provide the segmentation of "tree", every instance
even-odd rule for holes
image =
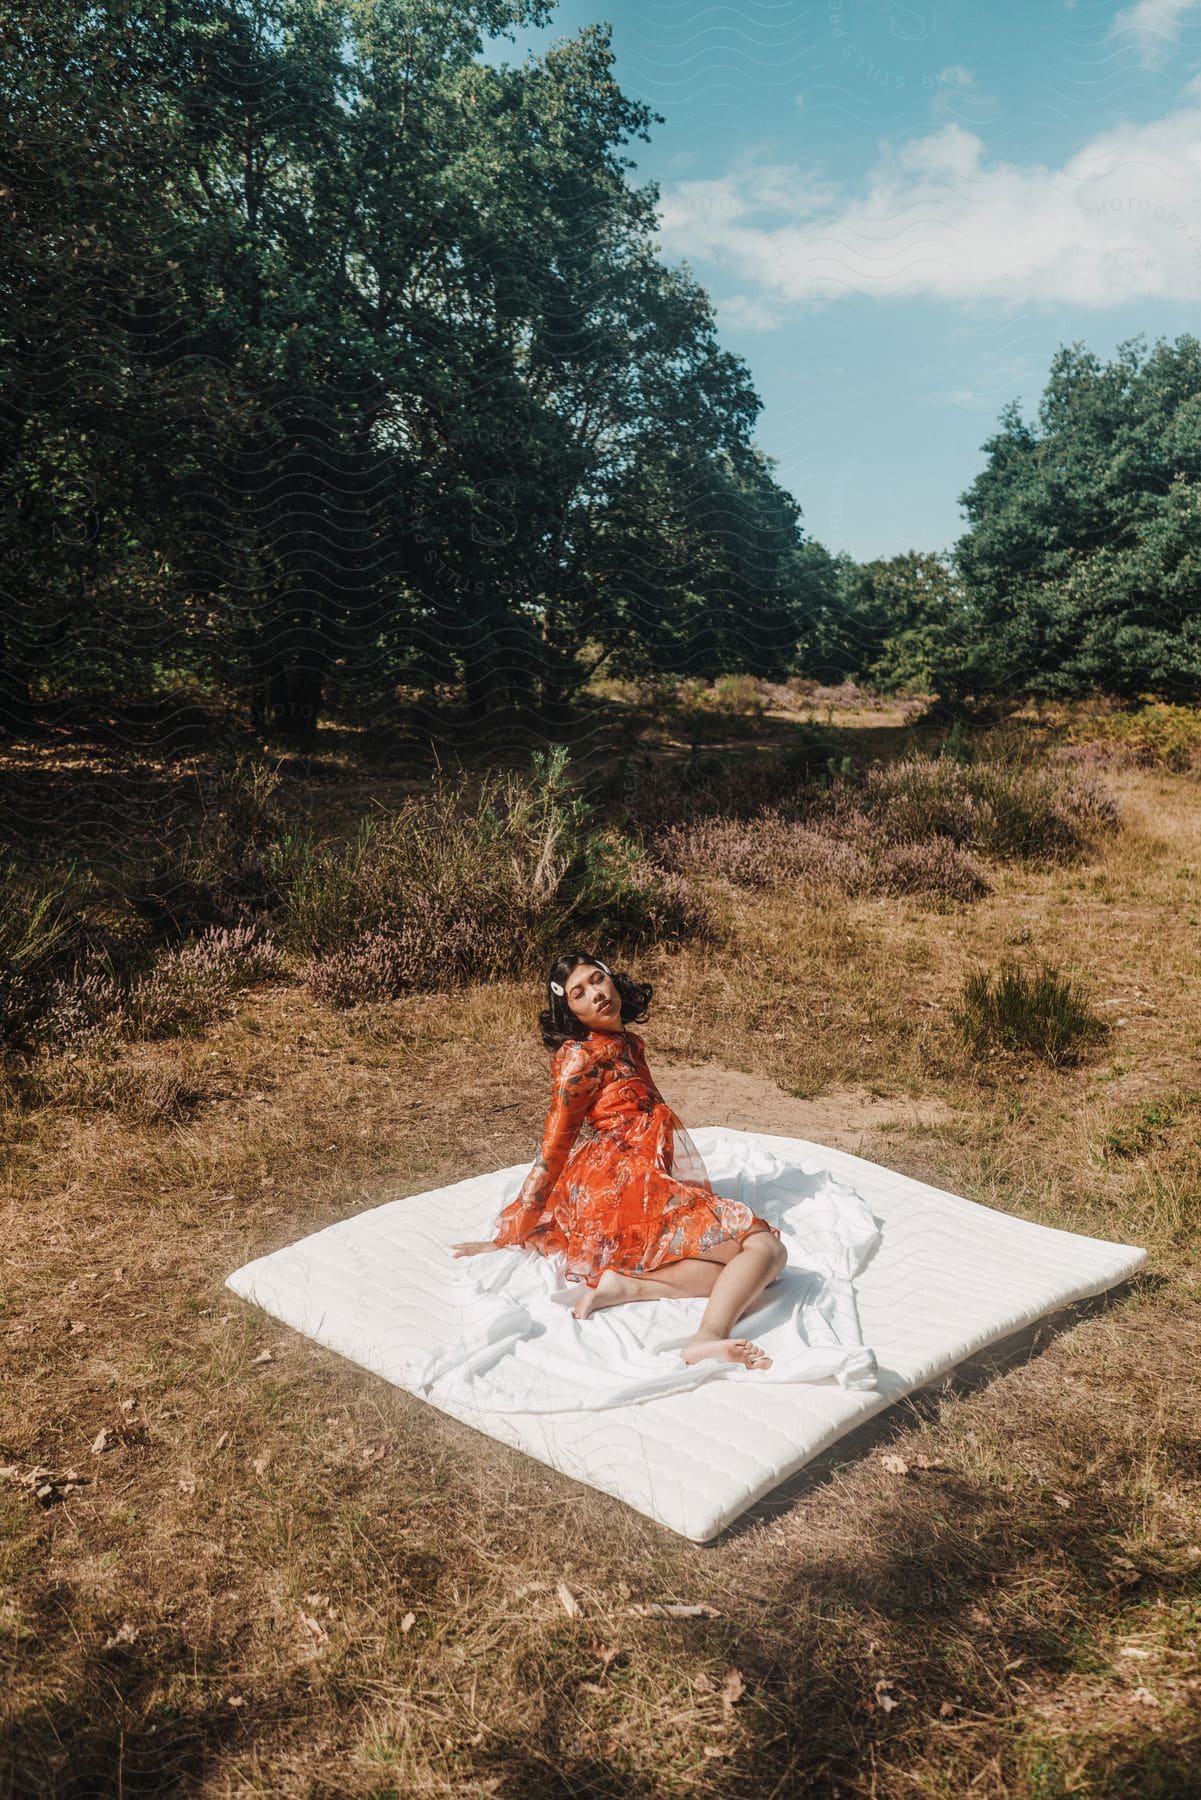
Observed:
[[[1190,699],[1201,692],[1201,344],[1186,334],[1172,346],[1160,340],[1148,356],[1139,338],[1124,343],[1106,366],[1078,344],[1057,352],[1035,426],[1025,425],[1015,404],[1004,409],[998,432],[983,447],[989,462],[961,499],[971,524],[953,553],[966,590],[957,625],[958,667],[947,675],[946,688],[961,695],[1069,697],[1100,691],[1131,699],[1145,692]]]

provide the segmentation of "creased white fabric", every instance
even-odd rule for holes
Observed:
[[[509,1247],[459,1262],[446,1295],[462,1319],[460,1333],[431,1347],[428,1358],[411,1369],[411,1386],[426,1397],[486,1412],[549,1413],[624,1407],[719,1380],[738,1383],[835,1382],[847,1389],[875,1389],[878,1380],[875,1354],[862,1340],[853,1280],[881,1241],[879,1229],[865,1200],[819,1165],[787,1163],[745,1134],[711,1131],[705,1149],[705,1165],[715,1191],[740,1200],[780,1229],[789,1265],[734,1328],[734,1334],[754,1339],[773,1360],[771,1368],[755,1370],[713,1359],[685,1364],[677,1353],[696,1328],[706,1303],[703,1299],[638,1302],[603,1309],[578,1322],[569,1310],[584,1290],[564,1279],[562,1257]],[[513,1182],[501,1198],[507,1204],[520,1184]]]

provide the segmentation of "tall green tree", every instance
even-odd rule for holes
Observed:
[[[958,665],[946,672],[945,689],[965,695],[1067,697],[1102,692],[1128,698],[1147,693],[1191,699],[1201,693],[1201,341],[1187,334],[1172,344],[1159,340],[1148,355],[1141,339],[1127,341],[1107,365],[1078,344],[1057,352],[1034,425],[1025,423],[1016,404],[1004,409],[997,432],[984,446],[987,465],[961,499],[971,525],[954,549],[966,596],[958,618]]]
[[[929,692],[949,661],[948,641],[956,627],[955,612],[961,601],[958,581],[948,556],[912,550],[896,556],[857,564],[846,559],[841,566],[837,608],[838,631],[830,650],[841,671],[884,693]]]
[[[665,268],[655,250],[656,188],[631,185],[623,149],[658,117],[617,88],[607,27],[592,27],[515,68],[481,63],[482,38],[550,17],[550,0],[105,0],[78,12],[41,0],[15,0],[15,31],[0,43],[0,90],[15,126],[4,152],[4,194],[17,253],[0,282],[0,405],[15,427],[5,451],[4,630],[0,648],[0,713],[15,718],[40,694],[167,692],[187,678],[237,694],[258,727],[310,743],[325,708],[386,712],[401,684],[459,696],[472,723],[499,702],[557,721],[589,673],[584,647],[679,668],[784,667],[805,609],[797,512],[750,441],[759,403],[742,362],[719,349],[712,305],[686,269]]]

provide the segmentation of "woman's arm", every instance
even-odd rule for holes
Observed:
[[[583,1121],[601,1088],[602,1076],[592,1052],[581,1042],[569,1041],[557,1050],[552,1068],[554,1085],[539,1152],[517,1196],[499,1215],[495,1241],[499,1247],[524,1244],[538,1226],[547,1201],[558,1180]]]

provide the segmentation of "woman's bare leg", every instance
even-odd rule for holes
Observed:
[[[758,1347],[728,1336],[735,1321],[781,1271],[787,1260],[787,1254],[781,1242],[770,1231],[758,1230],[749,1235],[720,1270],[696,1333],[680,1352],[683,1360],[690,1363],[709,1357],[740,1362],[751,1368],[770,1368],[770,1361]]]
[[[584,1319],[594,1311],[610,1306],[637,1301],[649,1301],[661,1298],[709,1297],[721,1270],[718,1265],[694,1257],[663,1266],[647,1276],[631,1276],[608,1270],[603,1271],[595,1289],[589,1288],[572,1309],[575,1318]]]
[[[595,1289],[587,1289],[573,1309],[574,1316],[582,1320],[595,1311],[612,1305],[663,1298],[694,1298],[711,1296],[723,1266],[741,1251],[741,1243],[728,1240],[704,1258],[688,1258],[664,1265],[647,1276],[624,1275],[610,1270],[603,1271]],[[736,1316],[741,1317],[754,1306],[757,1296],[751,1294]]]

